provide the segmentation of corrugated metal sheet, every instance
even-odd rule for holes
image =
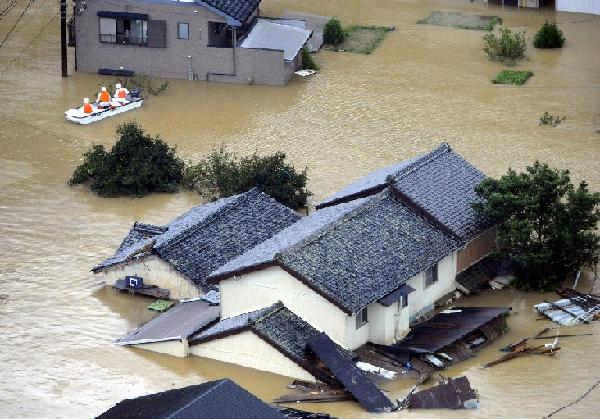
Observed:
[[[311,31],[306,30],[282,24],[278,24],[263,20],[259,20],[245,39],[240,46],[241,48],[254,49],[271,49],[284,51],[284,59],[288,61],[293,60],[311,35]]]

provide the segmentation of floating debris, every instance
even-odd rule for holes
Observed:
[[[565,289],[556,292],[564,298],[553,302],[545,301],[534,306],[537,311],[549,318],[556,323],[565,326],[571,326],[582,322],[587,323],[592,320],[597,319],[600,315],[600,298],[589,294],[583,294],[571,289]]]
[[[417,409],[422,408],[427,409],[431,408],[468,409],[474,409],[479,408],[479,404],[477,391],[471,388],[469,380],[464,376],[453,379],[442,380],[437,386],[414,393],[416,387],[412,389],[404,400],[398,402],[400,409],[406,408],[413,409]]]
[[[391,380],[396,378],[397,372],[388,370],[384,368],[375,366],[371,364],[366,362],[358,361],[355,365],[360,369],[365,372],[371,373],[386,379]]]
[[[158,299],[147,307],[148,309],[159,312],[163,312],[167,310],[172,307],[174,303],[168,300]]]
[[[484,368],[488,368],[515,358],[530,354],[545,355],[553,356],[562,349],[558,346],[559,338],[557,334],[553,343],[545,344],[532,347],[527,347],[527,340],[530,338],[525,338],[516,344],[500,349],[508,353],[500,358],[484,365]],[[539,337],[537,335],[534,339]]]

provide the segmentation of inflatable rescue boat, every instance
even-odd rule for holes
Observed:
[[[98,102],[91,103],[93,109],[92,113],[84,113],[83,106],[76,108],[70,109],[65,112],[66,119],[74,123],[80,124],[84,125],[99,121],[105,118],[129,111],[142,106],[143,100],[139,92],[134,90],[124,99],[113,99],[108,107],[100,107]]]

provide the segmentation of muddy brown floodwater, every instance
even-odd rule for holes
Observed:
[[[112,144],[116,125],[134,116],[149,132],[161,134],[186,159],[195,159],[224,142],[234,151],[268,153],[283,149],[295,165],[309,167],[315,202],[370,170],[429,150],[442,141],[449,141],[460,153],[490,175],[498,176],[510,166],[520,169],[537,159],[571,170],[575,179],[586,179],[596,191],[600,185],[600,16],[486,6],[464,0],[439,1],[417,0],[263,0],[262,14],[277,15],[287,10],[339,16],[344,22],[396,26],[373,56],[321,51],[315,58],[323,69],[315,76],[293,82],[284,88],[175,81],[164,95],[149,100],[141,110],[85,127],[68,124],[61,113],[95,91],[99,78],[92,74],[76,74],[60,79],[58,1],[35,0],[26,14],[16,22],[30,0],[1,0],[0,40],[14,28],[0,49],[0,293],[10,294],[9,302],[0,306],[0,328],[4,342],[0,354],[0,417],[92,417],[121,399],[228,376],[268,402],[286,391],[287,378],[195,357],[180,359],[111,345],[114,340],[152,316],[145,308],[148,301],[113,292],[88,272],[91,266],[112,252],[134,219],[161,224],[201,201],[195,194],[156,195],[141,199],[100,199],[81,187],[71,188],[65,184],[82,154],[93,142]],[[563,351],[556,357],[521,358],[485,371],[480,365],[497,357],[501,346],[549,326],[548,321],[537,321],[531,305],[551,296],[506,290],[462,299],[461,305],[512,305],[511,332],[473,359],[444,372],[448,375],[466,374],[481,394],[481,410],[465,412],[439,411],[394,413],[380,417],[540,417],[576,398],[600,377],[600,323],[573,327],[572,332],[592,332],[596,335],[563,340]],[[562,51],[528,49],[529,58],[517,67],[536,73],[523,87],[494,86],[489,82],[503,66],[488,61],[481,50],[482,32],[414,24],[434,10],[500,15],[508,26],[528,31],[529,38],[545,19],[557,19],[568,40]],[[355,402],[298,406],[343,417],[369,417]],[[587,418],[598,414],[600,391],[596,391],[557,417]],[[538,119],[545,111],[567,116],[566,122],[555,128],[538,126]],[[402,396],[412,383],[400,381],[384,385],[393,398]],[[586,292],[592,283],[584,282]]]

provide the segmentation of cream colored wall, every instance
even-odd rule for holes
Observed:
[[[198,356],[236,364],[297,379],[315,382],[315,377],[286,357],[276,349],[249,330],[241,333],[191,346],[189,349],[191,354]]]
[[[167,354],[178,357],[188,357],[188,351],[187,338],[182,340],[174,340],[162,342],[148,343],[141,344],[131,345],[130,346],[137,348],[148,350],[155,352]]]
[[[170,290],[170,298],[174,299],[193,298],[201,296],[202,294],[201,290],[177,271],[170,265],[155,255],[151,255],[136,260],[130,263],[110,267],[102,271],[101,275],[105,276],[108,285],[113,285],[117,279],[124,279],[125,276],[132,275],[139,276],[143,278],[145,284],[153,285]]]
[[[411,320],[420,314],[431,310],[435,301],[443,296],[456,289],[456,251],[438,262],[438,281],[429,287],[424,288],[424,277],[422,272],[409,280],[406,283],[416,290],[410,294],[408,298],[409,311]]]
[[[221,317],[225,318],[266,307],[281,300],[287,308],[317,329],[326,332],[329,337],[344,347],[348,347],[347,336],[347,315],[337,307],[299,281],[280,267],[274,266],[220,282],[221,302]]]

